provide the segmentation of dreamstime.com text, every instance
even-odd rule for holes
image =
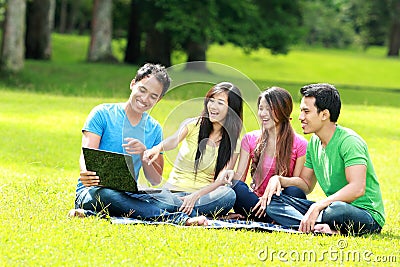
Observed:
[[[395,255],[375,255],[372,251],[368,250],[359,251],[346,249],[348,245],[347,241],[343,239],[339,239],[335,245],[326,250],[316,251],[311,249],[309,250],[274,250],[267,247],[265,249],[259,250],[257,256],[260,261],[268,261],[272,262],[276,261],[287,262],[317,262],[328,261],[344,263],[342,262],[369,262],[393,263],[400,262],[400,257]]]

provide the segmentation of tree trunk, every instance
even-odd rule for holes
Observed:
[[[127,44],[125,52],[124,62],[132,64],[142,64],[141,59],[141,48],[140,44],[141,40],[141,31],[139,26],[140,12],[139,7],[140,9],[140,3],[136,0],[131,0],[131,8],[129,22],[129,27],[128,31]]]
[[[3,32],[1,52],[0,58],[0,66],[1,70],[15,72],[22,70],[24,66],[24,40],[25,24],[26,0],[10,0],[7,2],[7,6],[5,15]]]
[[[396,1],[393,11],[394,13],[391,18],[391,26],[389,34],[389,47],[388,56],[393,57],[397,57],[399,56],[400,44],[400,1]]]
[[[56,4],[56,0],[50,0],[50,4],[49,17],[49,22],[50,32],[52,32],[54,30],[55,26],[55,14]]]
[[[159,63],[167,67],[171,65],[171,47],[169,35],[164,32],[160,32],[153,28],[147,32],[146,38],[145,59],[146,62]]]
[[[26,45],[26,53],[24,57],[34,59],[43,59],[47,60],[51,58],[51,34],[54,20],[52,16],[54,17],[55,0],[34,0],[27,3],[27,27],[25,43]]]
[[[60,33],[64,33],[66,32],[67,18],[67,1],[69,0],[61,0],[60,9],[60,18],[59,31]]]
[[[389,47],[388,56],[392,57],[397,57],[399,56],[400,44],[400,23],[393,23],[391,27],[390,34],[389,43]]]
[[[68,15],[66,32],[67,31],[69,33],[74,32],[77,28],[77,22],[80,4],[80,0],[74,0],[70,2],[70,11]]]
[[[206,65],[206,56],[207,46],[206,42],[202,43],[198,43],[193,41],[190,41],[186,47],[185,51],[186,51],[188,57],[187,62],[185,69],[188,70],[207,72],[208,72]],[[197,61],[194,64],[193,61]]]
[[[91,37],[88,54],[88,62],[117,62],[116,58],[112,54],[112,49],[111,45],[112,39],[112,0],[94,0],[92,20],[91,31]]]

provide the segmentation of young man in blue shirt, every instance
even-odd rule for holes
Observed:
[[[131,95],[126,103],[102,104],[94,108],[90,113],[83,127],[82,147],[94,148],[119,153],[128,153],[132,155],[136,178],[139,171],[142,167],[146,178],[152,185],[157,185],[161,182],[164,160],[160,155],[151,165],[143,162],[143,151],[158,144],[162,141],[162,129],[158,122],[147,113],[162,97],[168,89],[170,84],[170,79],[164,67],[154,64],[146,64],[138,70],[136,76],[130,83]],[[181,212],[170,212],[162,208],[163,206],[157,196],[149,194],[135,194],[111,189],[98,186],[101,179],[96,173],[86,169],[84,159],[81,152],[80,163],[80,175],[76,191],[75,209],[69,212],[70,217],[76,216],[81,217],[107,211],[110,216],[123,216],[149,220],[160,220],[188,226],[192,224],[203,225],[208,223],[204,216],[191,218],[186,214]]]

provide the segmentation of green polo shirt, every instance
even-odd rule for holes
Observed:
[[[367,210],[380,226],[383,226],[385,222],[385,216],[383,202],[379,183],[371,161],[366,143],[360,136],[350,129],[338,125],[331,139],[325,148],[323,148],[320,139],[315,135],[312,136],[308,145],[307,149],[305,167],[313,169],[319,184],[326,196],[332,195],[348,184],[345,173],[345,168],[354,165],[363,165],[367,166],[366,181],[366,187],[365,194],[352,202],[351,205]]]

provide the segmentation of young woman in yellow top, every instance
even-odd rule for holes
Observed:
[[[167,205],[174,205],[176,209],[192,216],[201,214],[211,216],[226,214],[234,205],[236,197],[235,193],[229,186],[225,186],[229,181],[224,173],[224,169],[232,169],[235,164],[238,154],[238,140],[242,126],[243,103],[240,90],[230,82],[222,82],[212,87],[206,94],[204,102],[204,109],[200,117],[185,120],[175,134],[165,139],[158,145],[144,152],[144,159],[150,164],[157,159],[160,152],[174,149],[182,142],[180,149],[166,187],[172,190],[183,191],[178,193],[167,191],[167,195],[163,200]]]

